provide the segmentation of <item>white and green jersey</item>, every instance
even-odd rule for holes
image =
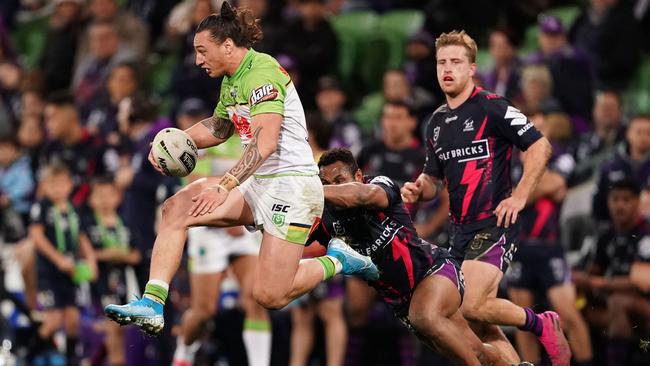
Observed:
[[[258,168],[254,175],[268,175],[284,173],[309,173],[317,174],[318,170],[312,158],[312,152],[308,142],[308,136],[304,111],[296,90],[288,74],[272,56],[249,49],[235,73],[231,77],[225,76],[221,87],[220,98],[214,113],[217,118],[230,119],[234,124],[244,147],[249,143],[252,136],[251,125],[251,118],[257,114],[270,113],[276,113],[283,116],[277,150]]]

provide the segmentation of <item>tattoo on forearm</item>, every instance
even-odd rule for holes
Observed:
[[[234,130],[234,125],[231,121],[227,119],[220,118],[214,117],[206,118],[200,122],[206,127],[207,127],[213,136],[219,139],[227,139],[233,134]]]
[[[242,182],[256,171],[257,169],[262,163],[264,159],[259,150],[258,144],[259,142],[259,135],[263,127],[259,127],[254,131],[249,144],[244,151],[242,156],[239,161],[229,172],[231,174],[240,182]]]

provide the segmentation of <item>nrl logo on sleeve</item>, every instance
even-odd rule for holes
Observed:
[[[256,89],[251,93],[250,100],[250,106],[254,105],[260,102],[272,100],[276,99],[278,95],[278,91],[274,88],[272,84],[266,84]]]

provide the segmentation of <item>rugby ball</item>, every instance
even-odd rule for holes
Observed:
[[[176,177],[183,177],[189,175],[195,168],[198,157],[198,153],[196,145],[192,139],[185,131],[175,128],[166,128],[157,133],[152,144],[152,153],[156,161],[165,174]]]

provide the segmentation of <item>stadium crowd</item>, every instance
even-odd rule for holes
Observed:
[[[422,131],[431,113],[445,101],[436,77],[435,38],[451,29],[465,29],[479,44],[477,84],[509,99],[551,142],[555,151],[547,172],[548,188],[528,202],[536,211],[520,238],[521,247],[500,289],[500,295],[537,310],[554,308],[562,316],[576,365],[650,365],[650,279],[639,270],[650,263],[650,0],[531,1],[371,0],[237,0],[236,6],[250,8],[261,23],[265,38],[253,48],[275,56],[294,81],[306,111],[309,140],[316,162],[325,150],[342,146],[351,149],[365,175],[386,175],[401,186],[420,175],[426,157]],[[20,364],[49,365],[171,365],[183,314],[191,301],[186,260],[170,289],[166,330],[159,338],[149,338],[128,327],[123,329],[106,322],[101,307],[140,294],[146,282],[161,204],[188,181],[160,175],[148,162],[149,144],[158,131],[171,126],[184,129],[213,114],[221,84],[195,65],[194,30],[204,17],[220,9],[220,0],[5,0],[0,5],[0,277],[0,360],[13,358]],[[271,312],[272,348],[269,363],[273,365],[403,365],[446,364],[443,358],[420,345],[391,315],[361,280],[338,277],[285,309]],[[226,272],[194,365],[244,365],[250,363],[241,337],[245,311],[235,271]],[[445,193],[431,203],[408,205],[420,236],[441,246],[446,246],[449,199]],[[525,361],[543,362],[536,341],[513,329],[505,329]],[[219,157],[204,155],[208,175]],[[311,244],[304,256],[315,256],[322,248]],[[511,172],[515,182],[522,172],[515,160]]]

